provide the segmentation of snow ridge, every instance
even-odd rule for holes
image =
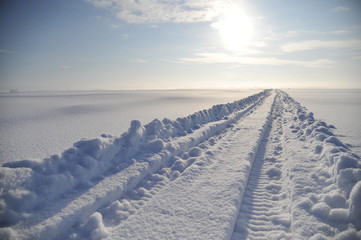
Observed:
[[[17,234],[19,238],[53,238],[69,227],[79,219],[85,219],[94,211],[107,201],[118,198],[128,190],[134,188],[147,174],[156,170],[171,157],[187,151],[200,142],[221,131],[230,124],[243,116],[270,94],[269,89],[233,103],[216,105],[207,110],[200,111],[184,118],[179,118],[175,121],[167,119],[160,121],[156,119],[143,127],[138,120],[132,121],[130,129],[119,138],[114,137],[104,134],[98,139],[85,139],[75,143],[73,147],[63,152],[61,156],[54,155],[41,161],[33,160],[26,160],[6,163],[0,170],[1,182],[1,196],[0,222],[2,226],[12,226],[16,229],[21,230],[16,233],[10,228],[3,229],[8,235]],[[82,201],[90,197],[93,201]],[[61,201],[52,202],[60,197]],[[86,192],[86,188],[91,190]]]
[[[293,222],[292,226],[295,236],[307,236],[313,239],[329,239],[334,236],[337,239],[361,239],[361,214],[360,210],[361,204],[360,198],[361,194],[361,164],[360,157],[352,153],[352,151],[336,137],[332,131],[335,127],[327,124],[323,121],[315,120],[312,112],[308,112],[304,107],[285,94],[284,101],[289,111],[288,113],[293,120],[290,124],[289,144],[298,145],[303,142],[304,148],[310,149],[307,152],[290,150],[289,153],[294,159],[290,170],[293,184],[294,207],[292,211]],[[311,223],[313,231],[306,230],[307,222]],[[296,173],[300,171],[304,172],[302,174]],[[319,224],[314,224],[316,219]],[[330,227],[325,227],[326,223]]]

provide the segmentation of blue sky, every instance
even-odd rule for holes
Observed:
[[[10,89],[28,90],[151,89],[219,88],[361,88],[361,0],[305,0],[301,1],[279,0],[255,0],[251,1],[221,0],[64,0],[6,0],[0,2],[0,91],[6,91]]]

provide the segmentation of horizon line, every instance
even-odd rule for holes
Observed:
[[[244,88],[240,87],[236,88],[228,87],[223,87],[221,88],[170,88],[148,89],[140,89],[136,88],[132,89],[56,89],[34,90],[24,90],[14,89],[4,90],[0,90],[0,94],[6,94],[29,93],[55,93],[78,92],[112,92],[135,91],[195,91],[216,90],[235,90],[233,91],[242,90],[256,90],[269,89],[292,90],[361,90],[361,88],[347,88],[317,87],[284,87],[280,88],[260,87],[246,87]]]

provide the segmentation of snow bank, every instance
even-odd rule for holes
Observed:
[[[120,197],[126,190],[135,185],[148,173],[157,170],[171,155],[175,155],[190,149],[189,156],[199,156],[202,152],[200,148],[192,148],[205,138],[223,129],[249,110],[258,102],[269,95],[270,91],[266,90],[241,100],[226,104],[216,105],[209,109],[200,111],[186,117],[173,120],[165,119],[161,121],[157,119],[144,126],[137,120],[133,120],[128,131],[119,137],[114,137],[104,134],[100,138],[92,139],[84,139],[75,143],[73,147],[63,152],[60,156],[55,155],[42,160],[27,160],[5,163],[0,169],[0,225],[6,227],[15,225],[22,230],[22,224],[32,225],[46,218],[46,224],[39,223],[35,228],[33,238],[50,238],[61,232],[63,228],[70,227],[79,217],[86,219],[92,211],[86,209],[92,209],[110,199]],[[75,201],[68,204],[64,211],[60,211],[51,221],[44,212],[40,220],[33,216],[44,209],[60,205],[57,201],[65,199],[75,192],[86,192],[90,187],[93,192],[92,199],[85,200],[86,194],[81,196],[86,203],[81,202],[82,206],[78,206],[79,212],[73,211],[71,207],[76,207]],[[106,185],[102,178],[115,173],[114,178],[121,178],[124,184],[119,186]],[[88,226],[97,226],[93,236],[105,236],[106,233],[101,225],[97,224],[99,216],[94,216]],[[0,233],[10,235],[11,231],[6,228],[2,228]],[[22,238],[28,238],[24,230]],[[202,128],[202,131],[196,132],[202,126],[209,126]],[[178,170],[182,168],[181,163]]]
[[[294,112],[293,123],[291,127],[292,131],[297,137],[301,141],[305,142],[306,146],[312,150],[308,157],[318,162],[318,166],[314,171],[311,176],[318,186],[314,187],[315,191],[319,185],[324,187],[321,193],[316,196],[312,194],[304,194],[310,196],[299,201],[296,207],[302,208],[307,211],[320,220],[336,227],[340,233],[336,238],[339,239],[357,239],[348,236],[359,236],[361,228],[361,162],[359,157],[351,152],[347,145],[341,142],[333,132],[335,126],[329,125],[322,121],[315,120],[312,112],[307,112],[307,110],[287,95],[284,100],[296,108]],[[303,190],[313,192],[312,188],[308,187]]]

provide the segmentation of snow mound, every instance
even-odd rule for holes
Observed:
[[[361,229],[361,186],[361,181],[358,181],[352,189],[350,196],[350,200],[349,215],[351,219],[355,222],[357,229]]]
[[[326,223],[331,224],[337,224],[338,228],[341,233],[335,239],[358,239],[354,237],[360,234],[356,231],[361,231],[361,162],[359,156],[355,155],[347,146],[338,139],[333,132],[335,126],[327,125],[324,121],[315,120],[312,113],[308,113],[306,109],[296,102],[288,96],[284,100],[294,105],[297,110],[294,112],[293,123],[290,127],[300,141],[304,141],[313,152],[312,158],[319,163],[319,167],[313,172],[311,176],[320,186],[324,186],[317,198],[311,198],[312,194],[309,194],[309,200],[305,199],[299,202],[297,206],[302,208],[309,212]],[[347,228],[347,224],[352,224],[357,230],[351,230]]]
[[[108,235],[107,231],[103,225],[102,216],[99,212],[95,212],[89,217],[84,225],[83,229],[88,232],[90,232],[90,234],[88,237],[93,240],[101,239],[107,236]]]
[[[188,153],[190,157],[197,157],[201,155],[202,154],[202,150],[201,149],[197,147],[194,147],[190,149]]]

